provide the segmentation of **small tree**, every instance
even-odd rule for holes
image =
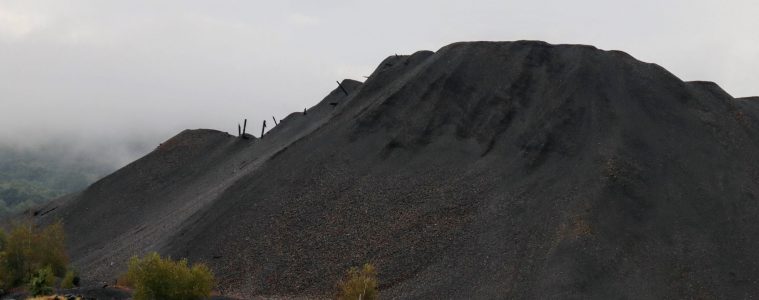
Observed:
[[[64,289],[70,289],[78,285],[76,273],[72,270],[69,270],[61,280],[60,287]]]
[[[34,296],[52,295],[53,291],[52,285],[54,285],[55,277],[53,274],[52,268],[49,266],[38,270],[31,278],[29,284],[29,292]]]
[[[60,222],[41,228],[30,222],[16,224],[8,235],[0,234],[0,288],[8,289],[22,285],[28,282],[37,271],[48,267],[54,276],[63,276],[67,270],[68,260],[65,249],[63,226]]]
[[[7,264],[7,255],[6,251],[7,237],[4,231],[0,228],[0,294],[2,294],[2,290],[10,286],[11,274],[8,273],[8,269],[5,267]]]
[[[153,252],[140,259],[134,256],[130,261],[125,280],[135,290],[134,299],[138,300],[149,299],[202,299],[210,295],[214,282],[213,274],[205,264],[195,264],[189,268],[187,260],[173,261],[169,258],[164,259],[158,254]]]
[[[342,300],[374,300],[378,298],[377,284],[376,271],[373,265],[367,263],[360,269],[354,267],[348,270],[345,278],[338,283],[338,294],[337,299]]]

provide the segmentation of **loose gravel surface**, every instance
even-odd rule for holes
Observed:
[[[243,139],[213,130],[185,130],[148,155],[96,183],[81,193],[67,196],[42,209],[58,208],[39,218],[41,222],[64,219],[74,264],[89,283],[112,282],[125,268],[128,257],[152,251],[210,264],[216,274],[220,293],[244,299],[265,296],[320,298],[332,296],[334,285],[347,268],[370,262],[378,268],[382,298],[408,299],[565,299],[658,299],[705,298],[740,299],[759,294],[759,224],[759,102],[754,98],[733,98],[712,82],[684,82],[657,65],[641,62],[624,53],[576,45],[551,45],[539,41],[454,43],[439,50],[386,58],[365,82],[342,81],[348,95],[338,88],[306,113],[292,113],[263,138]]]

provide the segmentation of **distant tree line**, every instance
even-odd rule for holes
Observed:
[[[37,206],[57,197],[82,189],[104,175],[112,171],[113,166],[108,166],[89,160],[79,158],[75,159],[68,155],[63,155],[56,153],[56,149],[21,150],[0,146],[0,217],[22,212],[27,209]]]

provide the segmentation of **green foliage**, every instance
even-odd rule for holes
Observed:
[[[41,270],[49,268],[52,275],[61,276],[65,274],[69,262],[65,250],[63,227],[61,223],[56,223],[43,228],[39,228],[30,222],[16,224],[8,235],[2,234],[2,248],[0,248],[0,288],[7,289],[29,283],[33,276]]]
[[[9,282],[13,276],[10,274],[5,266],[7,265],[7,252],[6,254],[7,237],[6,233],[0,228],[0,291],[10,286]]]
[[[133,257],[130,261],[125,280],[135,291],[133,296],[135,300],[152,299],[201,299],[209,296],[214,283],[213,274],[205,264],[196,264],[189,268],[187,260],[173,261],[169,258],[161,258],[159,254],[153,252],[142,258]]]
[[[55,278],[52,268],[49,266],[44,268],[40,269],[36,272],[32,276],[29,283],[29,291],[33,296],[50,295],[53,293],[52,285],[54,284]]]
[[[35,185],[30,183],[17,181],[12,181],[0,182],[0,217],[20,213],[26,210],[37,206],[51,199],[61,195],[61,192],[53,192],[43,187]]]
[[[5,246],[7,242],[7,236],[5,232],[0,228],[0,252],[2,252],[5,250]]]
[[[61,147],[49,147],[38,149],[18,149],[0,145],[0,218],[10,214],[17,214],[31,208],[36,207],[54,198],[82,189],[97,179],[113,170],[113,166],[68,153]]]
[[[338,294],[337,299],[344,300],[374,300],[378,298],[376,271],[373,265],[366,263],[361,269],[354,267],[348,270],[345,278],[338,283]]]
[[[74,271],[70,270],[69,270],[62,279],[60,285],[61,288],[66,289],[70,289],[74,287],[76,285],[75,282],[76,275]]]

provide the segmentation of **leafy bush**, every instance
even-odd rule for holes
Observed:
[[[52,286],[55,281],[55,277],[53,274],[52,268],[48,266],[37,271],[31,278],[29,284],[29,292],[34,296],[51,295],[53,292]]]
[[[354,267],[348,270],[345,278],[338,283],[338,294],[337,299],[344,300],[374,300],[378,298],[377,284],[376,271],[373,265],[367,263],[360,269]]]
[[[70,289],[78,285],[78,279],[74,271],[70,270],[69,270],[62,279],[60,285],[61,288],[66,289]]]
[[[173,261],[169,258],[162,259],[159,254],[153,252],[140,259],[134,256],[130,261],[125,280],[135,289],[134,299],[138,300],[145,299],[202,299],[210,295],[214,282],[213,274],[205,264],[195,264],[189,268],[187,260]]]
[[[63,227],[61,223],[56,223],[43,228],[39,228],[30,222],[16,224],[9,234],[0,234],[0,271],[0,288],[7,289],[29,283],[33,275],[38,274],[41,269],[49,268],[53,276],[61,276],[65,274],[67,268],[68,260],[65,250]]]
[[[4,231],[0,228],[0,295],[3,295],[3,290],[10,286],[9,281],[12,276],[8,272],[7,268],[5,267],[7,263],[7,254],[5,250],[7,242],[7,237]]]
[[[50,295],[46,296],[41,296],[30,298],[25,299],[28,300],[58,300],[65,299],[84,300],[80,297],[73,297],[72,299],[71,295]]]

